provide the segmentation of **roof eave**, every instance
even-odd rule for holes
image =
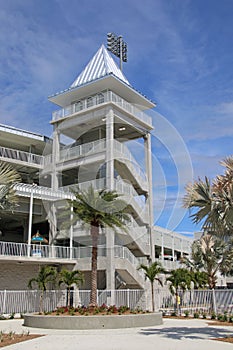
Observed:
[[[111,89],[115,92],[119,94],[118,89],[121,93],[120,96],[124,98],[122,95],[128,95],[129,101],[130,103],[134,103],[140,105],[145,109],[149,109],[154,108],[156,104],[143,95],[131,86],[127,84],[112,74],[108,74],[95,80],[76,87],[70,88],[55,94],[48,97],[49,101],[61,107],[67,106],[76,100],[81,99],[102,90]]]

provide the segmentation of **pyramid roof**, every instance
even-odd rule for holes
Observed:
[[[83,85],[91,82],[108,75],[112,74],[119,79],[125,83],[129,85],[130,84],[107,50],[103,44],[81,73],[75,80],[70,87],[72,89]]]

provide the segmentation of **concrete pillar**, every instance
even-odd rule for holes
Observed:
[[[53,138],[52,157],[53,168],[52,175],[52,188],[53,190],[57,190],[59,186],[59,175],[57,171],[57,162],[59,161],[60,145],[60,132],[59,132],[57,124],[54,125]]]
[[[144,147],[145,153],[146,169],[146,173],[148,181],[148,194],[146,202],[148,212],[149,216],[149,223],[148,227],[150,240],[150,252],[152,263],[155,259],[155,252],[153,236],[153,230],[152,232],[154,222],[153,215],[153,193],[152,172],[152,162],[151,141],[151,134],[148,132],[144,137]]]
[[[163,262],[164,260],[164,237],[162,232],[161,234],[161,258]]]
[[[29,216],[28,233],[28,245],[27,254],[28,258],[30,256],[31,244],[32,228],[32,224],[33,208],[33,189],[31,189],[30,201],[29,210]]]
[[[106,188],[109,190],[114,190],[114,160],[113,156],[114,124],[114,117],[113,110],[110,110],[107,115],[106,122]],[[106,274],[106,288],[109,290],[115,290],[115,275],[114,252],[115,236],[114,231],[109,228],[105,228],[106,236],[106,257],[107,261]],[[110,293],[107,301],[109,304],[114,304],[114,297],[112,292],[110,296]]]
[[[114,163],[113,154],[114,126],[114,117],[113,110],[110,110],[107,115],[106,122],[106,186],[108,190],[113,190],[114,188]]]
[[[73,223],[72,225],[73,217],[73,205],[71,208],[70,221],[71,219],[70,234],[70,259],[72,259],[73,255]]]

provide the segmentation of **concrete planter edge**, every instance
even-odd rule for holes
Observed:
[[[162,312],[156,312],[154,313],[141,314],[123,315],[109,315],[87,316],[57,316],[47,315],[25,314],[24,317],[24,326],[35,328],[52,329],[65,329],[76,330],[99,329],[115,329],[124,328],[143,327],[147,327],[159,325],[163,324],[162,316]]]

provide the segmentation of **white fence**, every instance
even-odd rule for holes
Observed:
[[[221,313],[226,312],[233,315],[233,290],[227,289],[214,289],[212,290],[193,290],[179,293],[181,302],[179,309],[182,314],[186,309],[191,313],[197,312],[201,312],[209,314],[213,312],[217,313]],[[176,304],[175,301],[175,297],[171,295],[169,291],[158,290],[155,291],[155,298],[157,309],[168,312],[172,312],[175,308]]]
[[[15,291],[3,290],[5,291],[0,291],[0,314],[22,313],[31,312],[39,312],[39,307],[40,297],[41,291],[37,290]],[[123,290],[98,290],[97,297],[98,306],[104,304],[109,305],[109,299],[114,300],[114,305],[118,306],[125,305],[133,309],[138,308],[146,309],[144,294],[144,290],[121,289]],[[44,292],[43,303],[43,311],[52,311],[57,307],[66,306],[67,302],[67,290],[48,290]],[[82,306],[87,306],[90,301],[90,290],[76,290],[71,292],[71,297],[73,307]]]

